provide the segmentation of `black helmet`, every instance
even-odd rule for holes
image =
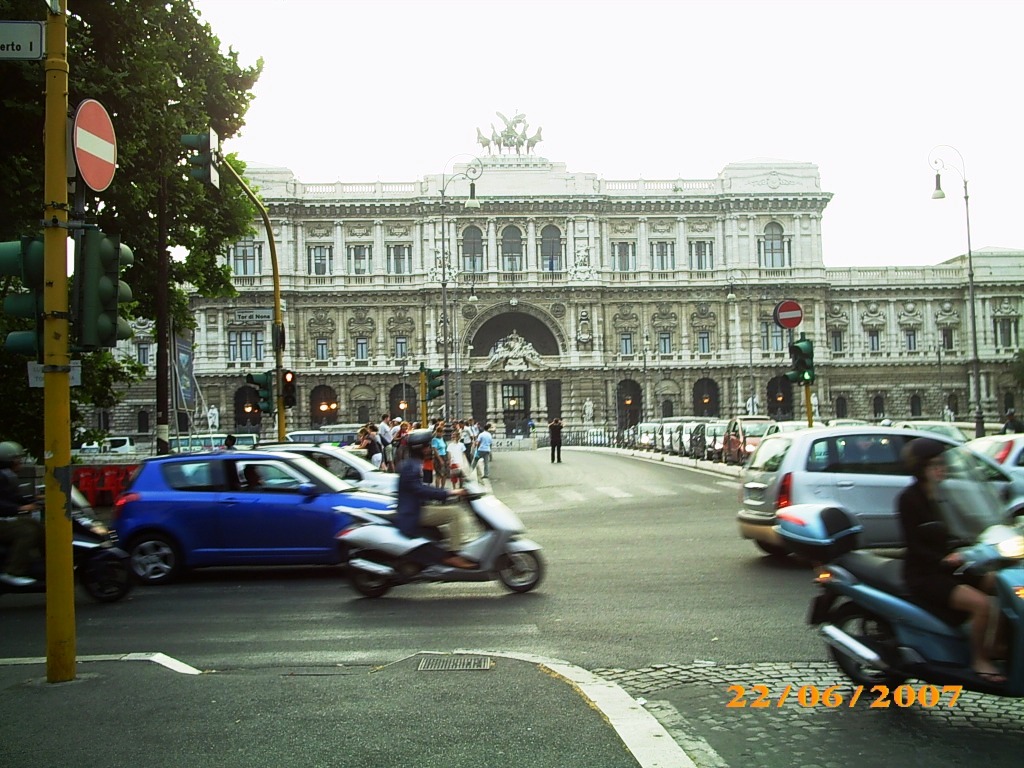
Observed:
[[[950,448],[951,446],[941,441],[927,437],[919,437],[909,441],[902,450],[902,458],[906,467],[911,474],[919,480],[923,478],[924,469],[928,462],[940,455]]]
[[[420,448],[424,447],[430,443],[434,435],[434,431],[430,429],[419,429],[409,432],[406,438],[406,444],[411,449]]]

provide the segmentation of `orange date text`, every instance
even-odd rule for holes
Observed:
[[[827,687],[812,685],[797,685],[787,684],[774,690],[768,685],[729,685],[726,692],[731,696],[726,708],[781,708],[786,705],[807,708],[823,707],[831,709],[860,706],[869,708],[910,707],[916,705],[926,708],[942,707],[953,708],[962,692],[962,685],[935,686],[926,684],[915,686],[905,684],[894,688],[883,685],[866,686],[858,685],[851,690],[845,686],[835,685]]]

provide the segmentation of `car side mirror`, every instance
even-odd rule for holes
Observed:
[[[311,497],[318,495],[318,489],[315,484],[306,482],[308,483],[301,483],[298,488],[298,493],[304,496]]]

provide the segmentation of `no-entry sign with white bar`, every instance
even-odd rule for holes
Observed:
[[[775,323],[780,327],[786,329],[792,329],[799,326],[803,318],[803,311],[801,306],[796,300],[783,300],[775,306],[773,314]]]
[[[87,99],[80,103],[75,113],[73,128],[73,140],[75,160],[84,183],[95,192],[102,192],[109,186],[114,175],[117,156],[116,139],[112,122],[105,108],[97,100]]]

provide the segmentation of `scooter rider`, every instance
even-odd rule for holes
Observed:
[[[37,581],[25,575],[29,567],[34,549],[42,550],[44,539],[44,529],[40,523],[25,515],[37,509],[34,498],[21,494],[19,479],[16,473],[24,458],[24,451],[18,443],[8,441],[0,443],[0,541],[8,544],[8,559],[4,572],[0,573],[0,580],[12,586],[30,586]]]
[[[955,550],[957,544],[951,537],[939,509],[939,486],[947,475],[943,455],[949,446],[939,441],[924,437],[909,441],[903,450],[904,463],[916,479],[899,497],[898,509],[907,547],[904,568],[905,581],[916,599],[923,605],[946,615],[952,609],[961,621],[969,616],[971,625],[972,668],[979,677],[994,683],[1006,681],[991,659],[986,644],[991,607],[987,592],[992,592],[991,573],[981,577],[954,573],[965,561]]]
[[[432,505],[425,512],[421,506],[424,500],[446,500],[467,496],[466,489],[451,490],[425,485],[422,480],[422,464],[425,450],[429,447],[434,432],[429,429],[419,429],[409,433],[406,439],[409,456],[398,465],[399,479],[397,509],[395,524],[406,536],[417,537],[421,536],[420,526],[448,525],[451,547],[456,551],[445,555],[441,553],[435,558],[432,553],[427,553],[431,559],[453,567],[464,568],[475,568],[478,564],[456,553],[464,542],[463,533],[466,524],[461,510],[455,507]]]

